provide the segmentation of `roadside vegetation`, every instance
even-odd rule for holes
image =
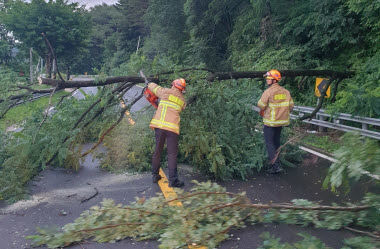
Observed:
[[[88,10],[75,3],[60,0],[47,2],[43,0],[17,1],[0,0],[0,200],[11,202],[27,197],[25,186],[35,175],[48,167],[63,167],[77,170],[82,159],[87,152],[81,151],[81,145],[88,142],[103,143],[108,153],[99,154],[103,168],[116,172],[131,171],[144,171],[148,169],[153,148],[153,133],[147,126],[153,110],[150,106],[143,112],[131,114],[136,123],[133,127],[122,116],[130,106],[120,107],[121,97],[130,87],[129,82],[122,82],[101,87],[96,95],[87,95],[85,99],[61,98],[64,92],[55,92],[59,84],[46,87],[37,86],[36,76],[32,83],[28,80],[30,64],[36,66],[41,57],[44,61],[44,73],[62,81],[71,74],[97,74],[95,82],[102,82],[109,76],[136,76],[142,68],[146,75],[159,79],[161,85],[168,86],[175,77],[185,77],[188,83],[187,97],[188,105],[181,118],[180,162],[188,163],[213,179],[247,179],[251,173],[262,169],[266,164],[265,148],[261,132],[262,126],[261,118],[252,109],[264,89],[264,82],[258,78],[210,80],[215,72],[266,71],[273,68],[281,70],[331,70],[332,97],[324,100],[322,107],[331,113],[342,112],[375,118],[380,118],[380,38],[379,1],[365,0],[306,0],[253,0],[120,0],[116,6],[101,5]],[[282,144],[292,140],[281,151],[281,159],[284,165],[293,166],[300,162],[303,155],[297,148],[299,142],[331,152],[340,161],[332,165],[324,186],[336,191],[342,186],[347,191],[351,179],[368,179],[378,183],[380,146],[378,141],[348,135],[331,141],[330,137],[309,134],[298,140],[294,124],[284,131]],[[297,105],[316,106],[318,101],[314,94],[315,76],[286,76],[280,83],[290,91]],[[363,217],[345,213],[339,216],[339,228],[348,224],[362,225],[366,228],[378,229],[378,199],[377,193],[370,202],[371,224],[367,218],[362,222]],[[51,104],[56,109],[54,114],[46,116],[43,112],[49,105],[49,97],[25,105],[14,107],[18,100],[29,101],[34,94],[42,91],[54,92]],[[315,213],[286,215],[285,222],[316,223]],[[243,226],[244,216],[241,210],[228,210],[228,214],[233,223],[224,223],[224,228]],[[55,237],[43,236],[36,238],[38,244],[55,243]],[[149,230],[153,239],[171,237],[163,231]],[[5,128],[20,123],[23,130],[16,133],[4,132]],[[261,221],[267,216],[251,210],[245,214]],[[117,213],[122,209],[109,201],[103,205]],[[81,240],[85,238],[63,234],[57,246],[68,238]],[[214,236],[210,246],[218,245],[226,236]],[[98,241],[119,239],[99,233]],[[334,219],[334,214],[328,213],[324,225]],[[63,77],[53,70],[53,60]],[[177,227],[171,227],[166,231],[172,235]],[[276,241],[267,237],[267,246]],[[163,249],[174,246],[163,242]],[[223,191],[220,187],[212,185],[215,190]],[[271,217],[270,222],[278,222],[277,218]],[[314,205],[306,201],[298,204]],[[151,229],[158,228],[147,222]],[[122,236],[134,236],[133,232]],[[181,239],[176,246],[184,244]],[[307,236],[306,241],[315,241]]]
[[[0,129],[4,131],[7,128],[13,125],[18,127],[22,127],[22,123],[28,118],[32,115],[37,112],[39,113],[43,113],[49,105],[50,97],[46,96],[38,99],[29,103],[28,100],[25,104],[21,104],[7,112],[5,116],[0,120]],[[69,93],[62,91],[53,95],[51,99],[51,106],[55,106],[59,101],[62,97],[68,95]]]

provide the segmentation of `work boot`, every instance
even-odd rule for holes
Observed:
[[[153,174],[152,179],[153,183],[158,183],[158,182],[162,177],[158,174]]]
[[[279,165],[271,165],[269,169],[268,169],[265,171],[269,174],[278,174],[284,171],[282,167]]]
[[[179,188],[184,186],[184,182],[183,182],[178,179],[176,179],[172,181],[171,180],[169,186],[171,187],[175,187]]]

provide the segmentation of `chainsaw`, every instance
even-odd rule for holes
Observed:
[[[140,75],[143,79],[144,78],[146,86],[145,87],[143,90],[143,93],[145,97],[150,104],[157,109],[158,107],[158,98],[152,91],[151,92],[147,86],[149,82],[148,81],[146,77],[142,71],[141,69],[140,71]]]

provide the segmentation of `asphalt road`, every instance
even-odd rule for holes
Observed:
[[[137,85],[136,85],[130,89],[124,96],[124,99],[128,105],[132,99],[133,100],[140,95],[143,89],[143,88]],[[149,103],[143,96],[142,98],[137,101],[132,107],[130,111],[133,113],[134,112],[139,111],[143,108],[150,104]],[[84,88],[79,88],[86,94],[96,94],[98,90],[97,87],[82,87]],[[74,98],[81,99],[85,98],[85,97],[81,91],[77,90],[73,93]],[[84,78],[78,77],[73,79],[74,80],[88,80],[88,78]]]

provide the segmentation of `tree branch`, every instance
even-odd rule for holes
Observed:
[[[349,230],[349,231],[361,234],[374,238],[378,240],[380,239],[380,236],[377,235],[373,233],[365,231],[354,229],[350,227],[346,227],[348,226],[344,227],[344,229]]]
[[[110,77],[106,79],[102,80],[92,80],[92,79],[80,81],[76,80],[77,81],[67,81],[64,83],[58,80],[46,78],[43,78],[39,77],[38,80],[40,84],[50,85],[54,86],[58,84],[59,88],[65,88],[82,87],[101,86],[118,83],[124,82],[128,82],[136,84],[139,83],[143,83],[145,82],[143,78],[135,76],[117,76],[115,77]],[[148,80],[152,82],[159,82],[158,78],[150,77],[148,77]]]
[[[302,210],[322,210],[343,211],[356,212],[364,210],[371,208],[371,206],[363,205],[365,206],[350,206],[346,207],[342,206],[325,206],[321,205],[315,206],[299,206],[293,205],[273,204],[241,204],[241,206],[246,207],[248,207],[260,209],[281,209]]]
[[[45,41],[48,46],[51,53],[52,54],[55,61],[55,63],[57,68],[57,72],[62,82],[66,82],[65,81],[62,76],[59,70],[58,65],[57,57],[56,56],[54,50],[46,36],[45,33],[42,32],[41,34],[44,38]]]
[[[111,131],[120,123],[124,116],[126,111],[132,107],[143,95],[143,93],[141,93],[130,105],[126,106],[123,108],[121,110],[119,119],[113,124],[112,124],[110,128],[107,129],[101,136],[97,143],[89,150],[81,155],[81,157],[83,157],[87,155],[93,151],[99,144],[101,144],[107,134]]]

